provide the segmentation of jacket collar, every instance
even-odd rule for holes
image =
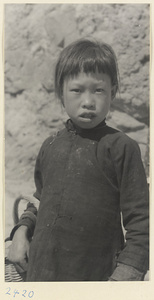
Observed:
[[[88,135],[92,133],[95,133],[99,131],[102,131],[103,128],[107,126],[106,125],[105,119],[95,127],[91,129],[85,129],[81,128],[74,124],[72,120],[70,119],[69,118],[66,122],[65,127],[66,125],[67,130],[74,133],[75,134],[82,134],[86,135],[86,134]]]

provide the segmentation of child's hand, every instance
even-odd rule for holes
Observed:
[[[14,263],[18,263],[24,270],[27,270],[27,265],[29,253],[29,248],[30,244],[27,237],[27,232],[28,228],[25,226],[20,226],[16,231],[13,238],[11,246],[9,247],[9,251],[7,257],[10,261]]]

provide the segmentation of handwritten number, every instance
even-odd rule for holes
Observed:
[[[34,294],[33,290],[32,292],[31,290],[28,295],[29,298],[32,298]]]
[[[34,292],[32,291],[31,290],[28,294],[28,297],[31,298],[34,296]],[[6,294],[11,295],[10,290],[11,292],[11,288],[9,287],[8,286]],[[13,295],[14,298],[17,294],[20,294],[18,290],[15,289],[13,293],[14,293],[14,297]],[[26,297],[27,290],[23,290],[22,292],[22,296],[25,297]]]
[[[25,297],[27,297],[25,295],[27,291],[28,290],[23,290],[23,292],[22,296]]]
[[[11,295],[9,292],[10,292],[11,288],[9,287],[7,288],[8,290],[6,294]]]
[[[13,297],[17,296],[15,295],[20,293],[18,291],[18,290],[15,289],[14,292],[14,296]]]

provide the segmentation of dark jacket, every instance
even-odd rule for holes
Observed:
[[[41,200],[34,234],[30,249],[29,262],[27,281],[106,281],[113,272],[118,262],[135,268],[142,272],[146,272],[148,268],[148,191],[145,174],[141,159],[140,151],[137,143],[122,133],[105,125],[105,121],[92,130],[74,128],[73,123],[69,120],[65,128],[57,134],[54,138],[50,137],[43,143],[36,162],[35,175],[36,190],[35,197]],[[126,242],[125,244],[121,222],[121,211],[123,218],[123,222],[126,232]]]

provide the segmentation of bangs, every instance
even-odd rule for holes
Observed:
[[[111,63],[101,52],[97,49],[86,48],[81,51],[74,53],[69,59],[63,70],[63,73],[65,77],[71,77],[76,76],[81,72],[83,72],[87,74],[90,73],[95,73],[97,72],[102,73],[106,73],[110,76],[111,71],[110,67]]]

